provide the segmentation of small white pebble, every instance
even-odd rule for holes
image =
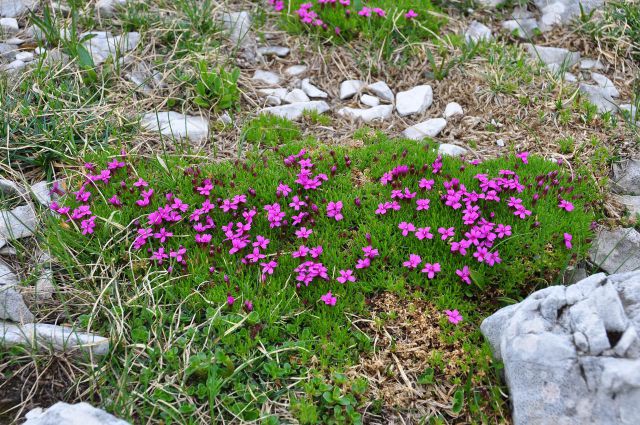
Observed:
[[[444,118],[447,119],[457,116],[461,116],[464,114],[463,109],[459,103],[455,102],[451,102],[446,105],[445,110],[443,114]]]
[[[496,145],[500,147],[504,147],[505,145],[505,143],[503,139],[499,139],[496,141]]]
[[[16,54],[15,59],[18,60],[25,62],[25,63],[33,61],[35,55],[31,52],[25,51],[23,51]]]
[[[360,99],[361,103],[367,106],[374,107],[379,105],[380,101],[377,97],[366,94],[363,94]]]

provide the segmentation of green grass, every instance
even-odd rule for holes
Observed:
[[[497,244],[504,263],[494,269],[452,254],[435,230],[439,227],[462,226],[459,216],[438,202],[444,176],[458,177],[468,188],[476,187],[473,176],[481,171],[495,177],[500,169],[516,167],[515,157],[484,162],[476,167],[446,158],[442,175],[436,177],[436,191],[429,193],[432,208],[425,213],[406,206],[401,211],[381,216],[372,214],[378,203],[389,199],[390,187],[378,185],[377,178],[397,164],[415,164],[417,170],[435,160],[435,154],[412,141],[382,140],[357,150],[336,149],[334,157],[328,147],[307,142],[319,172],[329,173],[334,161],[339,170],[318,192],[309,194],[323,213],[327,201],[343,200],[345,219],[339,222],[318,214],[308,246],[323,245],[322,260],[332,278],[341,269],[353,268],[369,233],[380,255],[367,270],[355,270],[359,281],[345,285],[319,280],[297,291],[291,271],[299,262],[288,254],[300,244],[286,230],[268,228],[261,205],[276,202],[275,187],[280,180],[294,186],[294,170],[283,165],[282,158],[299,150],[301,144],[291,143],[263,156],[249,155],[247,162],[204,164],[178,157],[130,158],[131,168],[119,171],[116,181],[124,180],[128,185],[139,176],[150,182],[157,193],[147,210],[131,206],[138,195],[109,184],[94,192],[93,212],[99,217],[94,236],[81,237],[73,224],[50,222],[47,240],[65,275],[77,289],[92,295],[96,307],[91,315],[69,306],[69,313],[87,327],[114,338],[113,352],[95,372],[92,381],[103,405],[123,418],[141,422],[191,423],[237,419],[279,422],[261,409],[276,401],[286,403],[291,414],[306,423],[359,423],[358,408],[367,397],[362,382],[335,377],[373,347],[368,336],[349,327],[349,314],[367,315],[367,298],[383,291],[393,291],[408,299],[424,299],[439,309],[460,309],[468,326],[454,327],[442,316],[437,318],[444,340],[461,341],[466,350],[460,360],[460,403],[478,420],[503,404],[498,392],[480,391],[479,386],[495,387],[495,377],[485,360],[489,352],[476,328],[482,319],[509,300],[518,300],[534,289],[552,284],[558,271],[586,252],[595,194],[592,184],[573,180],[576,210],[569,214],[558,210],[555,194],[540,199],[528,220],[515,219],[504,204],[495,209],[495,221],[513,225],[513,236]],[[188,224],[177,224],[173,229],[176,236],[167,244],[175,249],[181,244],[188,248],[188,268],[168,273],[166,267],[149,264],[147,252],[131,250],[136,221],[163,204],[164,194],[171,192],[189,204],[203,201],[193,190],[192,177],[182,171],[197,164],[201,178],[214,177],[225,184],[215,187],[213,199],[247,192],[251,186],[258,194],[248,202],[260,208],[252,232],[272,239],[268,252],[279,253],[276,273],[262,282],[257,267],[244,267],[229,254],[221,232],[214,233],[214,253],[196,246]],[[400,266],[410,253],[419,253],[424,260],[441,263],[443,271],[434,281]],[[402,237],[396,225],[402,220],[430,226],[435,239],[428,241]],[[516,170],[530,184],[536,176],[557,170],[556,164],[531,157],[530,164]],[[463,285],[453,271],[466,263],[472,267],[475,285]],[[318,300],[329,289],[338,297],[337,306],[330,308]],[[105,201],[117,192],[126,206],[120,209],[109,207]],[[574,251],[567,251],[562,244],[562,233],[573,233]],[[403,185],[417,189],[418,173],[403,178]],[[229,219],[217,209],[211,214],[220,227]],[[69,188],[76,189],[81,177],[70,171]],[[90,159],[102,166],[107,162],[107,153]],[[253,312],[241,309],[245,299],[253,301]],[[433,367],[439,375],[443,366],[434,354]],[[519,195],[529,205],[532,188]],[[238,299],[232,307],[225,305],[229,293]],[[347,168],[343,155],[350,155],[352,166]],[[363,202],[359,208],[354,203],[356,196]],[[560,185],[567,186],[563,172]]]
[[[374,0],[368,1],[352,0],[350,5],[345,7],[336,2],[336,5],[320,5],[314,0],[285,0],[285,6],[282,12],[282,27],[294,33],[307,33],[316,36],[321,40],[340,44],[349,43],[362,43],[367,46],[373,46],[376,51],[381,51],[384,57],[390,57],[396,49],[402,50],[406,47],[437,37],[439,28],[446,22],[446,17],[428,0],[422,1],[418,4],[412,0]],[[301,4],[310,2],[314,4],[312,9],[327,26],[327,28],[315,27],[301,22],[296,12]],[[383,9],[386,13],[386,17],[380,17],[375,14],[367,18],[357,15],[363,7]],[[411,9],[418,13],[417,17],[411,20],[405,19],[404,15]],[[346,15],[346,10],[351,11],[350,15]],[[334,29],[339,27],[339,33]]]

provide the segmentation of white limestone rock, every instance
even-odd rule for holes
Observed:
[[[640,159],[628,159],[614,163],[612,167],[612,179],[611,177],[612,188],[615,193],[630,195],[640,195]]]
[[[602,74],[595,72],[591,72],[591,77],[596,83],[600,87],[607,92],[610,96],[614,98],[619,97],[619,91],[615,87],[613,83],[609,78]]]
[[[514,19],[505,21],[501,24],[502,28],[510,33],[515,33],[519,38],[523,39],[527,39],[531,38],[535,36],[536,32],[539,28],[537,20],[534,18],[528,18],[524,19]]]
[[[311,98],[317,98],[324,99],[328,98],[328,94],[321,90],[311,83],[309,78],[304,78],[301,83],[301,89]]]
[[[527,43],[523,44],[523,45],[533,60],[539,60],[547,65],[552,64],[557,64],[562,66],[565,70],[570,68],[579,62],[580,58],[580,52],[572,52],[564,48],[550,47],[546,46],[534,45]]]
[[[26,67],[26,63],[21,60],[16,59],[9,63],[2,66],[0,69],[7,72],[11,74],[16,73],[22,70]]]
[[[340,88],[340,99],[345,100],[350,98],[357,94],[365,85],[363,81],[359,80],[346,80],[341,83]]]
[[[30,10],[36,10],[38,6],[38,0],[0,0],[0,17],[14,18],[27,13]]]
[[[97,66],[103,63],[110,57],[120,57],[126,53],[136,48],[140,40],[140,34],[137,32],[131,32],[115,36],[108,32],[100,31],[92,31],[80,34],[81,40],[88,35],[92,37],[82,45],[89,51],[95,65]]]
[[[68,404],[63,402],[58,402],[47,409],[37,408],[33,409],[25,415],[26,421],[23,425],[130,425],[129,422],[119,419],[112,415],[100,409],[93,407],[87,403]]]
[[[273,72],[269,71],[260,70],[256,70],[252,79],[257,82],[262,83],[269,85],[278,85],[281,81],[281,77],[277,74]]]
[[[636,105],[628,104],[624,104],[620,105],[620,110],[625,112],[629,119],[631,123],[638,125],[640,125],[640,124],[637,119],[638,115],[637,116],[637,111],[638,109]]]
[[[426,109],[430,107],[433,101],[433,92],[430,85],[419,85],[407,91],[398,92],[396,96],[396,110],[400,116],[406,116],[423,113]]]
[[[339,115],[352,120],[361,120],[366,123],[374,121],[379,121],[387,119],[391,117],[393,110],[393,105],[380,105],[366,109],[358,109],[347,107],[340,109],[337,113]]]
[[[423,140],[424,138],[437,136],[446,126],[447,122],[444,118],[433,118],[420,123],[405,129],[402,133],[403,137],[413,140]]]
[[[618,228],[611,231],[604,229],[599,232],[592,244],[589,254],[591,262],[608,273],[621,273],[628,272],[640,269],[640,234],[633,228]]]
[[[465,115],[463,109],[459,103],[455,102],[451,102],[446,105],[443,115],[444,119],[449,119],[457,116],[461,116]]]
[[[33,199],[45,207],[49,207],[52,201],[51,194],[48,182],[44,181],[36,183],[30,187],[31,192]]]
[[[613,112],[617,112],[618,107],[608,90],[601,87],[583,83],[578,86],[580,92],[584,94],[589,102],[596,106],[598,113]]]
[[[130,81],[136,85],[136,90],[137,90],[144,94],[150,95],[156,90],[166,89],[167,85],[163,80],[162,74],[153,68],[152,65],[144,61],[140,61],[134,65],[130,71],[125,74],[125,77]]]
[[[626,209],[631,217],[635,217],[640,214],[640,196],[626,195],[615,195],[615,199],[623,205]]]
[[[488,41],[493,38],[492,33],[490,28],[483,24],[477,21],[472,21],[467,29],[464,34],[465,41],[468,43],[472,42],[476,43],[482,41]]]
[[[367,94],[363,94],[360,98],[360,102],[365,105],[371,107],[375,107],[379,105],[380,105],[380,99],[374,96],[369,95]]]
[[[28,204],[19,206],[9,211],[0,211],[0,249],[9,241],[21,238],[32,236],[37,226],[37,218],[33,206]]]
[[[581,60],[579,66],[581,70],[603,70],[605,67],[603,63],[599,60],[589,59],[590,58],[586,58]]]
[[[502,360],[512,405],[513,424],[517,425],[554,423],[566,425],[599,424],[617,424],[630,425],[636,421],[639,411],[638,399],[640,395],[640,344],[637,331],[640,320],[640,270],[629,273],[607,276],[600,274],[589,277],[571,286],[552,286],[533,293],[522,302],[503,308],[482,322],[481,330],[491,345],[495,358]]]
[[[19,28],[18,21],[14,18],[0,18],[0,34],[4,36],[10,36],[14,35],[19,32]]]
[[[307,102],[295,103],[286,105],[270,107],[262,109],[261,113],[266,113],[292,120],[296,120],[302,117],[305,112],[315,112],[321,114],[329,110],[330,108],[326,102],[322,101],[311,101]]]
[[[240,61],[250,64],[255,63],[258,55],[256,41],[251,35],[250,31],[252,25],[252,21],[250,13],[246,11],[238,12],[226,12],[221,15],[222,27],[228,32],[230,40],[234,45],[234,49],[237,49],[236,55]]]
[[[17,286],[19,282],[18,277],[10,267],[0,258],[0,319],[7,319],[15,322],[24,323],[28,323],[33,322],[34,317],[23,299],[21,294],[17,291]]]
[[[284,99],[283,99],[286,103],[290,103],[309,102],[310,100],[309,98],[303,90],[299,89],[293,89],[292,91],[285,95]]]
[[[386,82],[382,81],[378,81],[374,83],[367,85],[366,89],[375,95],[380,99],[387,102],[393,103],[395,97],[393,92],[387,84]]]
[[[26,63],[32,62],[34,59],[34,53],[32,52],[26,51],[22,51],[18,53],[17,53],[15,57],[15,59],[23,62]]]
[[[440,144],[438,150],[438,154],[445,156],[449,156],[456,157],[464,155],[469,152],[464,148],[456,145],[450,144]]]
[[[166,112],[150,112],[145,114],[142,118],[140,123],[143,128],[149,131],[158,132],[164,136],[179,139],[187,138],[193,142],[199,142],[208,138],[209,130],[209,124],[208,120],[202,117],[185,115],[172,111]]]
[[[95,6],[97,12],[98,12],[99,16],[107,18],[112,17],[117,13],[118,9],[126,5],[128,0],[98,0]]]
[[[258,53],[263,56],[272,56],[285,57],[290,54],[290,50],[288,47],[278,46],[264,46],[257,49]]]
[[[294,77],[299,76],[307,72],[308,68],[306,65],[294,65],[285,69],[284,74],[290,77]]]

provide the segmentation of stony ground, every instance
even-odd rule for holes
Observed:
[[[604,199],[600,232],[588,268],[598,266],[611,274],[640,268],[640,237],[635,216],[640,213],[640,135],[637,110],[640,105],[640,17],[631,15],[640,5],[636,0],[621,3],[590,0],[582,14],[574,0],[513,2],[496,7],[493,1],[433,1],[444,24],[431,38],[394,46],[391,52],[361,39],[337,44],[309,32],[293,30],[266,1],[101,1],[39,2],[32,0],[0,0],[2,37],[0,43],[0,135],[3,141],[0,151],[0,284],[12,308],[0,309],[5,341],[24,342],[24,323],[42,322],[39,337],[59,348],[54,356],[40,355],[19,370],[6,357],[0,371],[15,378],[0,384],[0,423],[22,417],[30,408],[50,406],[64,389],[66,401],[90,400],[82,367],[62,356],[70,331],[50,325],[65,315],[65,306],[56,301],[55,291],[65,292],[78,310],[92,311],[92,297],[52,280],[51,259],[38,238],[32,238],[38,225],[48,222],[43,209],[57,197],[53,181],[78,165],[78,159],[107,145],[151,156],[178,151],[203,161],[219,161],[244,157],[246,151],[279,144],[270,138],[272,128],[287,125],[271,116],[297,121],[303,137],[313,137],[326,144],[360,147],[382,135],[420,140],[434,138],[442,154],[484,159],[526,151],[592,174]],[[446,413],[449,423],[475,423],[473,412],[454,412],[454,384],[445,381],[429,394],[414,390],[427,361],[426,345],[454,357],[460,345],[438,339],[438,328],[414,313],[432,308],[420,305],[407,309],[391,293],[372,300],[372,317],[354,318],[355,325],[379,343],[380,350],[360,361],[347,374],[369,377],[375,398],[385,400],[384,414],[370,415],[369,423],[418,423],[420,417]],[[71,345],[94,344],[94,356],[109,342],[99,336],[81,333]],[[505,398],[483,421],[506,423],[511,420]],[[382,328],[372,324],[389,304],[400,315]],[[389,366],[400,373],[384,374]],[[275,404],[274,411],[287,409]]]

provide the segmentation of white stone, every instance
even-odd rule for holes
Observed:
[[[283,100],[284,100],[287,94],[287,89],[283,88],[262,88],[264,89],[259,89],[258,92],[259,93],[264,96],[271,96],[276,97],[282,101]]]
[[[578,78],[573,74],[569,72],[565,72],[563,75],[565,81],[574,83],[578,81]]]
[[[341,83],[340,88],[340,99],[343,100],[350,98],[357,94],[364,86],[364,82],[360,80],[346,80]]]
[[[420,123],[405,129],[402,133],[403,137],[413,140],[421,140],[428,137],[434,137],[438,135],[445,127],[447,123],[446,119],[440,118],[433,118]]]
[[[264,46],[257,49],[258,53],[264,56],[271,56],[286,57],[290,53],[290,49],[286,47],[280,46]]]
[[[451,102],[446,105],[443,115],[444,119],[449,119],[453,117],[460,116],[464,115],[463,109],[459,103],[455,102]]]
[[[256,70],[252,79],[258,82],[270,85],[277,85],[281,82],[281,77],[273,72],[269,71],[260,70]]]
[[[261,113],[266,113],[292,120],[296,120],[302,117],[305,112],[309,112],[324,113],[330,109],[329,105],[323,101],[311,101],[271,107],[262,109]]]
[[[607,276],[603,274],[594,275],[573,285],[548,287],[532,294],[523,301],[500,310],[482,322],[481,330],[489,342],[496,358],[502,360],[511,403],[514,425],[545,424],[579,425],[586,424],[611,424],[630,425],[636,422],[640,392],[640,346],[637,333],[636,319],[640,319],[640,270],[630,273]]]
[[[477,3],[485,7],[490,8],[494,8],[499,5],[500,5],[506,1],[507,0],[477,0]]]
[[[640,159],[629,159],[618,162],[615,162],[612,167],[612,179],[611,177],[612,188],[615,193],[630,195],[640,195]]]
[[[86,403],[69,404],[62,402],[58,402],[47,409],[37,408],[31,410],[24,417],[28,420],[22,425],[130,425],[129,422],[119,419],[112,415],[100,409],[93,407]]]
[[[328,94],[325,92],[319,89],[311,83],[309,79],[306,78],[301,81],[301,89],[311,98],[319,98],[324,99],[328,98]]]
[[[486,41],[493,39],[492,33],[490,28],[483,24],[477,21],[472,21],[469,26],[465,32],[464,37],[467,43],[473,42]]]
[[[14,73],[20,71],[26,67],[26,63],[20,60],[14,60],[8,64],[2,65],[1,69],[10,73]]]
[[[294,65],[287,68],[286,68],[284,72],[287,76],[292,77],[298,76],[304,74],[308,69],[309,68],[305,65]]]
[[[1,193],[7,196],[22,196],[25,192],[22,186],[10,180],[0,178],[0,193]]]
[[[1,34],[5,36],[9,35],[13,35],[17,33],[19,29],[18,21],[14,18],[0,18],[0,30]]]
[[[51,299],[55,290],[53,271],[51,265],[51,258],[49,254],[42,251],[37,257],[38,267],[41,269],[36,282],[34,294],[38,301]]]
[[[629,272],[640,269],[640,233],[633,228],[619,228],[611,231],[604,229],[599,232],[592,244],[589,254],[591,262],[600,268],[611,274]]]
[[[282,99],[276,96],[270,95],[265,97],[265,104],[269,106],[278,106],[282,104]]]
[[[584,94],[589,102],[596,106],[598,113],[612,112],[616,112],[618,108],[609,91],[599,86],[596,86],[582,83],[578,86],[580,92]]]
[[[37,219],[33,206],[29,205],[21,205],[9,211],[0,211],[0,249],[9,241],[30,236],[32,236],[37,226]]]
[[[44,351],[51,349],[57,352],[62,352],[74,354],[91,354],[95,356],[103,356],[109,352],[109,339],[94,334],[83,332],[71,327],[39,323],[35,324],[31,323],[19,325],[0,321],[0,345],[8,346],[15,345],[27,345],[37,349]]]
[[[596,60],[587,58],[580,60],[580,64],[579,66],[581,70],[603,70],[605,67],[600,60]]]
[[[41,181],[31,186],[31,193],[33,198],[42,205],[48,207],[52,202],[50,190],[49,185],[46,181]]]
[[[602,74],[595,72],[591,72],[591,78],[595,81],[597,85],[604,89],[612,98],[619,97],[619,91],[615,87],[613,83],[609,78]]]
[[[38,0],[0,0],[0,17],[7,17],[12,18],[17,17],[26,13],[30,10],[36,10],[38,5]]]
[[[433,93],[430,85],[419,85],[407,91],[398,92],[396,98],[396,108],[399,115],[404,116],[423,113],[426,109],[430,107],[433,101]]]
[[[13,37],[6,40],[5,43],[9,45],[13,45],[17,46],[21,45],[25,43],[25,40],[22,39],[18,37]]]
[[[563,24],[563,17],[566,13],[566,7],[560,2],[557,2],[549,4],[541,9],[541,15],[539,23],[540,30],[543,32],[547,32],[551,30],[554,26],[558,26]]]
[[[185,115],[172,111],[167,112],[154,112],[146,113],[142,118],[140,123],[142,127],[149,131],[159,132],[164,136],[171,137],[177,139],[187,138],[194,142],[202,141],[208,138],[209,130],[209,124],[208,120],[202,117]]]
[[[627,114],[629,118],[631,123],[636,124],[640,124],[636,121],[637,113],[637,109],[636,105],[627,104],[624,104],[620,105],[620,110],[625,111]]]
[[[503,139],[499,139],[496,141],[496,145],[500,147],[504,147],[505,145],[505,141]]]
[[[131,32],[115,36],[108,32],[98,31],[91,31],[79,35],[81,39],[87,36],[91,36],[91,38],[82,44],[89,52],[95,65],[97,66],[103,63],[110,57],[117,57],[136,48],[140,40],[140,34],[137,32]]]
[[[101,17],[111,17],[115,15],[119,7],[125,6],[128,0],[97,0],[95,7]]]
[[[369,95],[367,94],[363,94],[360,98],[360,102],[365,105],[367,106],[374,107],[378,106],[380,103],[380,99],[374,96]]]
[[[285,95],[284,100],[286,103],[290,103],[309,102],[310,100],[309,98],[303,90],[299,89],[293,89],[292,91]]]
[[[438,149],[438,154],[445,156],[450,156],[455,157],[459,156],[464,155],[469,152],[464,148],[456,145],[450,144],[441,144]]]
[[[388,102],[393,103],[394,99],[394,93],[387,84],[383,81],[378,81],[374,83],[367,86],[367,90],[374,94],[380,99]]]
[[[547,65],[552,64],[557,64],[562,66],[565,70],[570,68],[579,62],[580,58],[580,52],[572,52],[564,48],[560,48],[536,45],[525,43],[523,45],[528,52],[531,58],[535,60],[539,60]]]
[[[366,123],[371,122],[375,120],[380,121],[391,117],[393,110],[393,105],[381,105],[366,109],[358,109],[347,107],[338,110],[338,115],[354,120],[361,120]]]
[[[16,60],[19,60],[26,63],[33,61],[35,55],[31,52],[25,51],[23,51],[16,54]]]
[[[235,43],[241,44],[241,43],[249,38],[248,34],[251,28],[252,22],[250,14],[244,10],[240,12],[236,12],[224,13],[222,16],[223,27],[230,33],[230,39]]]
[[[515,33],[519,38],[523,39],[527,39],[535,36],[536,30],[540,30],[538,24],[535,18],[527,18],[525,19],[516,19],[504,21],[501,26],[502,28],[510,33]]]
[[[34,317],[25,303],[21,294],[17,291],[18,277],[10,267],[0,258],[0,319],[8,319],[15,322],[28,323],[33,322]]]

